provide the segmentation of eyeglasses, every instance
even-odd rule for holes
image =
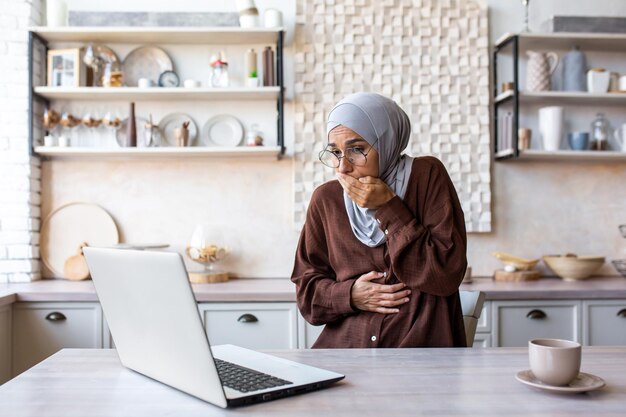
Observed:
[[[338,149],[332,150],[328,150],[328,144],[326,148],[319,153],[319,160],[326,166],[330,168],[338,168],[340,165],[341,158],[346,158],[353,166],[364,166],[367,162],[367,157],[374,145],[371,145],[367,152],[363,152],[363,147],[359,145],[347,148],[343,156]],[[373,143],[376,144],[378,139]]]

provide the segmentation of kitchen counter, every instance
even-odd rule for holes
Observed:
[[[0,417],[93,416],[160,416],[183,415],[191,417],[259,415],[292,417],[321,415],[340,416],[431,415],[464,416],[623,416],[626,402],[626,347],[606,348],[583,347],[581,371],[602,377],[607,385],[599,390],[583,394],[555,394],[526,386],[514,379],[517,372],[529,368],[527,348],[445,349],[418,349],[298,350],[269,352],[277,356],[346,374],[346,378],[330,388],[279,400],[226,410],[214,406],[122,367],[114,350],[62,350],[0,387]]]
[[[496,282],[489,278],[475,278],[471,284],[461,284],[461,290],[486,292],[486,300],[524,300],[571,299],[626,299],[626,278],[614,277],[596,277],[574,282],[567,282],[557,278],[546,278],[535,281],[523,282]],[[295,302],[295,285],[288,279],[262,279],[234,279],[226,283],[210,284],[194,284],[192,287],[198,302]],[[0,284],[0,306],[18,301],[40,301],[44,302],[59,301],[67,302],[78,301],[98,301],[92,281],[42,280],[30,283]]]

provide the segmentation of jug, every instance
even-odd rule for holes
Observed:
[[[586,58],[583,52],[582,53],[577,46],[564,56],[562,68],[563,74],[563,91],[587,91],[586,74],[587,69],[586,66]]]
[[[551,89],[550,77],[558,65],[559,61],[558,55],[553,52],[545,52],[527,51],[528,58],[529,57],[526,70],[526,89],[531,92],[548,91]]]

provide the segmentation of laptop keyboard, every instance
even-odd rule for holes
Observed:
[[[292,382],[285,380],[260,372],[231,363],[220,359],[214,358],[219,375],[224,386],[231,388],[244,393],[292,384]]]

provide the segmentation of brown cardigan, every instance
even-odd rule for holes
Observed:
[[[298,245],[292,279],[297,288],[297,300],[300,311],[308,322],[315,325],[326,324],[325,328],[313,347],[318,348],[429,347],[465,347],[465,334],[458,289],[467,266],[464,216],[454,187],[443,164],[435,157],[419,157],[414,160],[407,190],[404,201],[397,196],[376,211],[376,217],[387,236],[387,242],[373,249],[358,240],[351,230],[343,199],[343,190],[338,181],[330,181],[318,187],[313,194]],[[376,281],[383,284],[405,283],[411,290],[410,301],[399,307],[400,313],[384,314],[354,310],[350,302],[351,287],[358,277],[370,271],[387,272],[387,277]]]

